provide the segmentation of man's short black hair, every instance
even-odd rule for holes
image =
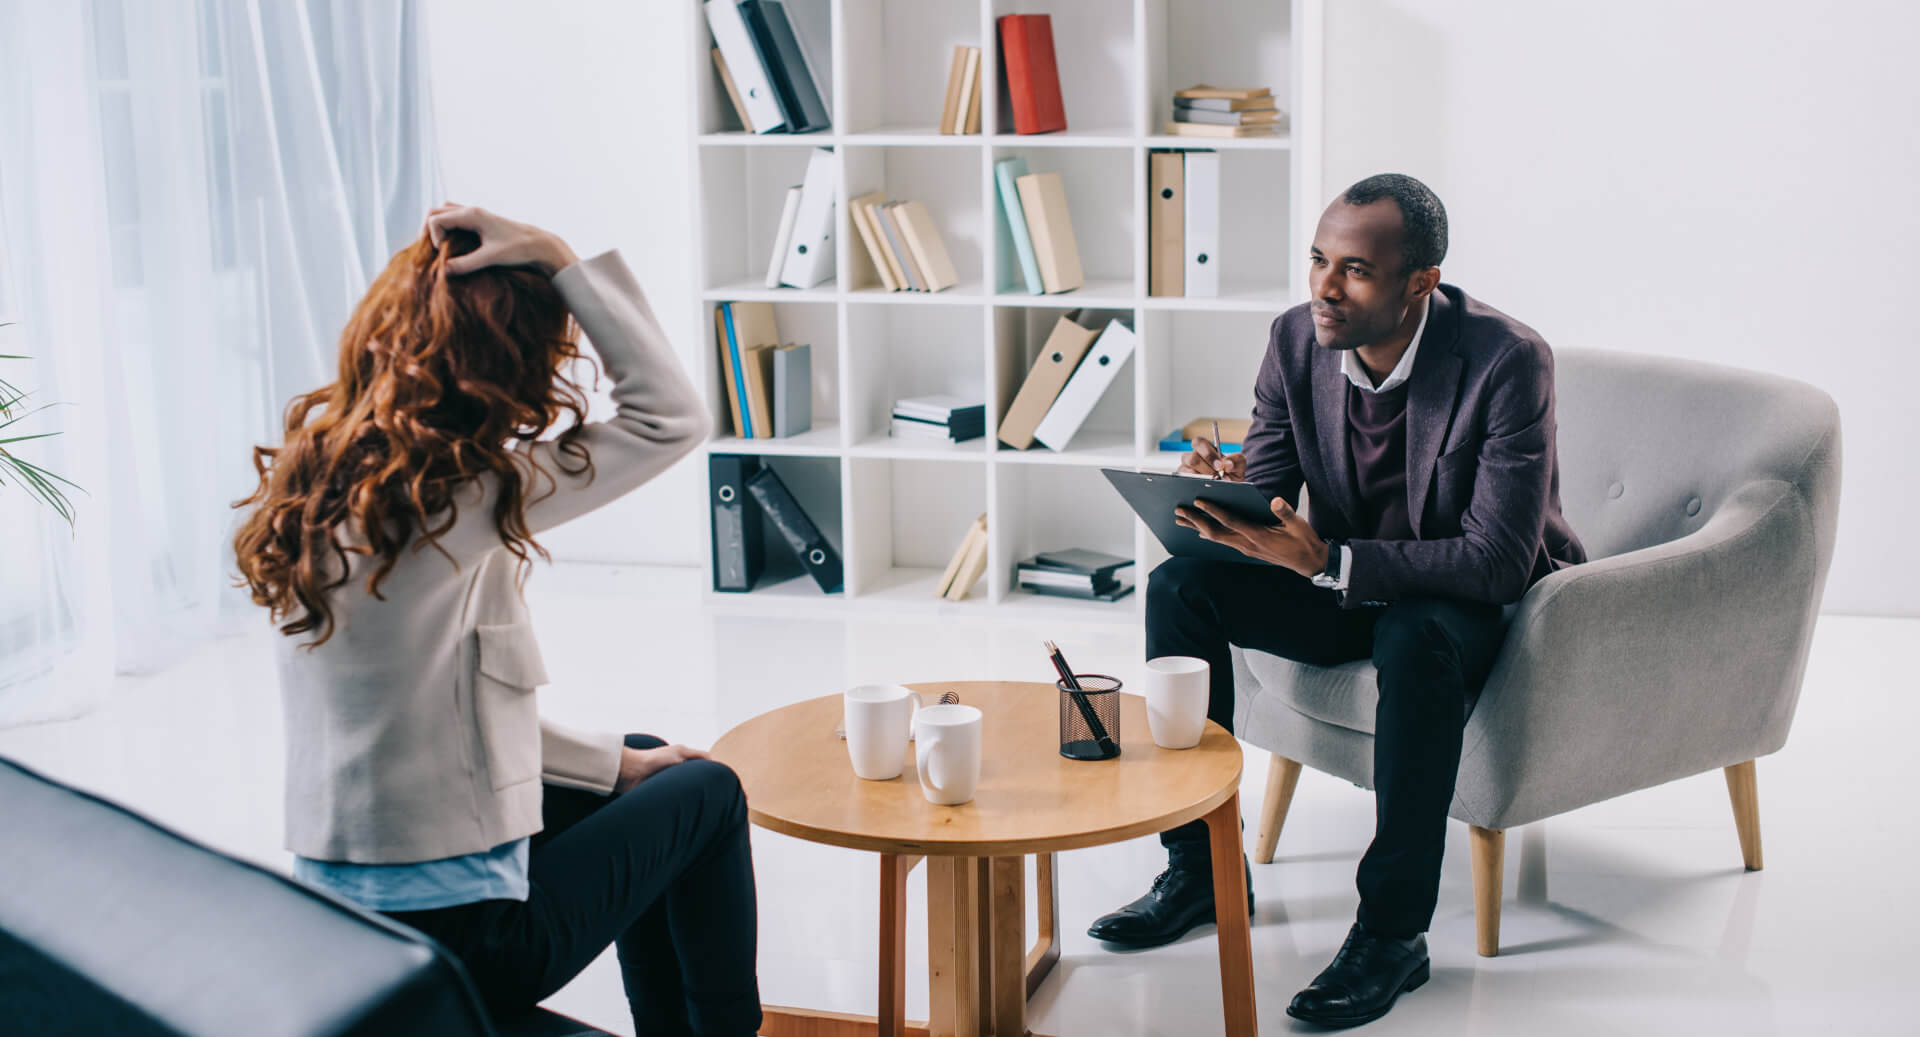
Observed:
[[[1440,200],[1423,182],[1404,174],[1386,173],[1368,177],[1352,185],[1343,195],[1343,200],[1350,205],[1361,206],[1386,198],[1394,201],[1402,215],[1404,232],[1403,245],[1404,274],[1440,265],[1448,249],[1448,233],[1446,212]]]

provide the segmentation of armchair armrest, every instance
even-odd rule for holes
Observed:
[[[1560,570],[1542,579],[1522,600],[1466,730],[1455,814],[1485,828],[1512,827],[1663,782],[1770,753],[1783,746],[1797,699],[1817,607],[1819,568],[1812,507],[1796,485],[1771,479],[1748,483],[1733,493],[1700,530],[1670,542]]]

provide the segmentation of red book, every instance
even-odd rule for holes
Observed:
[[[1067,127],[1056,65],[1049,15],[1006,15],[998,19],[1001,49],[1016,134],[1030,134],[1063,131]]]

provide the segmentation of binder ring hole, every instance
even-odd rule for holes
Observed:
[[[817,566],[824,564],[826,557],[822,550],[817,548],[810,551],[808,558],[810,563]]]
[[[1057,363],[1063,362],[1064,358],[1062,353],[1056,351],[1051,356],[1052,362]]]
[[[735,498],[735,489],[730,485],[724,485],[718,489],[717,495],[722,503],[731,503]]]
[[[808,250],[806,244],[800,244],[797,248],[798,253],[802,255],[806,254]],[[1204,263],[1204,256],[1202,260]]]
[[[1169,188],[1163,188],[1160,196],[1164,199],[1171,199],[1173,196],[1173,191]]]
[[[1106,356],[1101,356],[1098,361],[1101,366],[1107,366],[1110,362],[1110,357]]]
[[[1204,265],[1208,260],[1208,255],[1204,253],[1198,255],[1197,262]]]

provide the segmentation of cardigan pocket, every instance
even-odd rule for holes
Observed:
[[[541,740],[535,688],[549,681],[531,623],[477,626],[478,674],[474,687],[475,710],[493,787],[498,790],[539,778],[541,770]]]

